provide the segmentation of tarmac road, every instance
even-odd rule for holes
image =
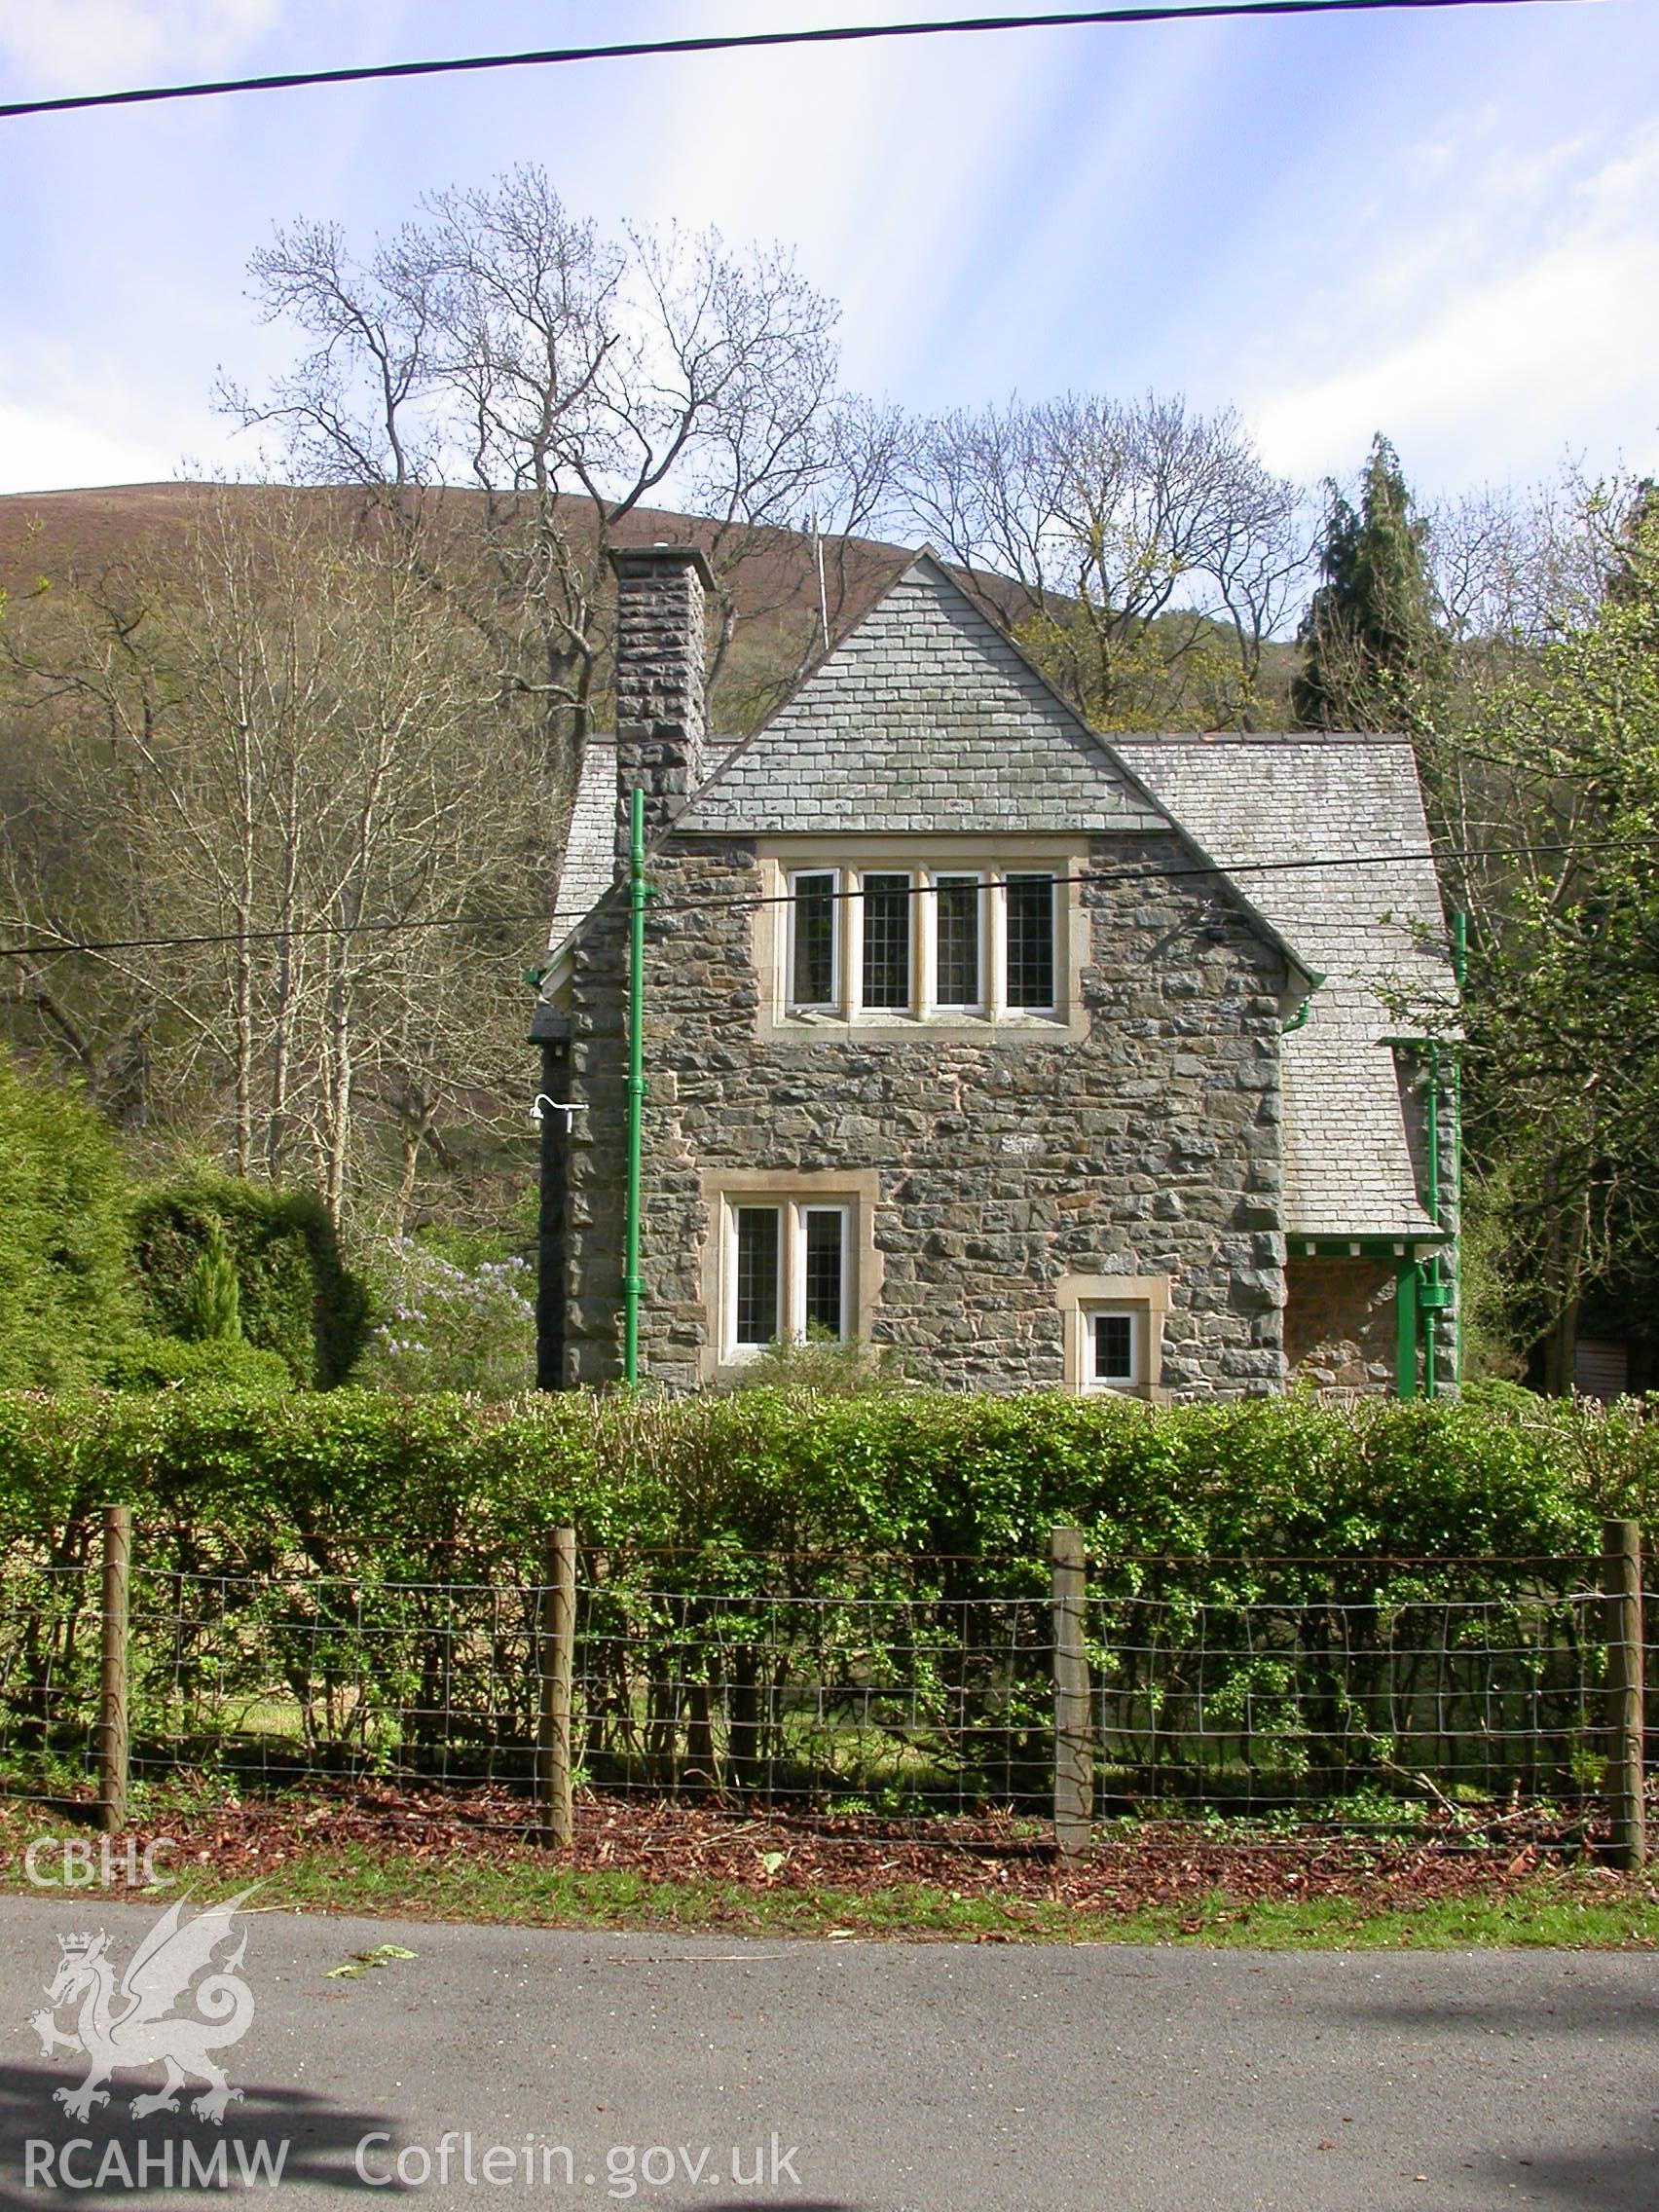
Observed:
[[[242,2170],[264,2200],[297,2208],[410,2198],[431,2205],[630,2203],[662,2212],[1445,2212],[1532,2204],[1573,2212],[1655,2212],[1659,2205],[1659,1960],[1647,1955],[1531,1952],[1338,1955],[614,1936],[271,1914],[252,1917],[242,1976],[256,1998],[253,2025],[223,2062],[242,2093],[220,2129],[188,2114],[131,2119],[131,2094],[160,2087],[160,2072],[116,2076],[110,2102],[79,2124],[52,2097],[86,2072],[78,2050],[44,2061],[30,2021],[59,1962],[58,1935],[103,1927],[118,1974],[157,1909],[58,1896],[0,1899],[0,2204],[128,2202],[148,2159],[147,2204],[195,2204]],[[344,1977],[329,1970],[387,1942],[417,1954]],[[258,2182],[260,2148],[282,2167],[276,2192]]]

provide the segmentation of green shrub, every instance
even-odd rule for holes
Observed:
[[[220,1220],[216,1215],[206,1218],[204,1242],[185,1281],[183,1302],[185,1326],[184,1333],[192,1342],[241,1341],[239,1281]]]
[[[26,1081],[0,1051],[0,1385],[62,1387],[96,1378],[105,1347],[131,1327],[136,1303],[129,1265],[130,1187],[113,1137],[76,1093],[52,1083]]]
[[[120,1342],[108,1360],[102,1379],[112,1389],[141,1391],[183,1388],[214,1388],[260,1396],[281,1393],[294,1386],[288,1367],[278,1354],[255,1347],[240,1337],[219,1337],[197,1341],[138,1332]]]
[[[839,1340],[826,1334],[809,1333],[805,1341],[778,1338],[719,1386],[727,1392],[763,1388],[787,1393],[804,1391],[822,1395],[844,1396],[869,1395],[905,1389],[912,1386],[895,1347],[875,1347],[857,1339]]]
[[[343,1381],[357,1358],[369,1321],[367,1286],[343,1261],[335,1232],[320,1202],[311,1194],[277,1191],[203,1171],[143,1195],[136,1211],[135,1252],[150,1327],[158,1334],[195,1339],[203,1333],[203,1266],[211,1267],[217,1237],[234,1271],[236,1311],[242,1335],[250,1345],[280,1356],[295,1383],[326,1389]]]
[[[496,1406],[443,1394],[409,1399],[350,1387],[322,1396],[169,1390],[155,1398],[0,1397],[0,1535],[127,1494],[153,1527],[187,1530],[198,1554],[272,1560],[299,1552],[344,1570],[447,1578],[499,1558],[534,1559],[548,1526],[569,1521],[590,1545],[690,1547],[717,1560],[765,1553],[793,1560],[950,1555],[979,1587],[995,1588],[1013,1562],[1040,1570],[1054,1523],[1081,1524],[1102,1561],[1175,1555],[1193,1562],[1194,1588],[1233,1589],[1239,1558],[1509,1559],[1597,1551],[1601,1514],[1633,1513],[1659,1530],[1659,1402],[1597,1409],[1538,1401],[1538,1413],[1488,1412],[1446,1402],[1343,1408],[1287,1400],[1170,1408],[1042,1394],[984,1399],[926,1392],[815,1397],[759,1390],[682,1401],[572,1392]]]

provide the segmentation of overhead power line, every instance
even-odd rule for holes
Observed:
[[[1201,0],[1197,6],[1157,5],[964,18],[938,21],[901,22],[630,42],[291,72],[0,104],[0,119],[81,110],[357,83],[601,61],[977,33],[1240,18],[1439,10],[1448,8],[1584,4],[1586,0]]]
[[[485,930],[546,925],[551,917],[543,910],[300,924],[287,927],[100,940],[58,939],[0,945],[0,959],[44,959],[68,954],[101,954],[151,949],[188,949],[359,935],[392,935],[439,929]],[[1152,884],[1200,877],[1227,879],[1316,869],[1421,865],[1438,866],[1441,861],[1525,859],[1611,850],[1648,857],[1646,845],[1611,839],[1508,848],[1447,848],[1438,855],[1429,851],[1320,856],[1279,861],[1205,863],[1178,867],[1101,868],[1069,875],[1051,874],[1054,883],[1092,886],[1140,882]],[[675,899],[652,896],[650,913],[742,910],[793,903],[794,894],[739,893]],[[912,883],[908,896],[927,897],[935,886]],[[1051,870],[1004,868],[1000,874],[1028,872],[1050,875]],[[836,890],[834,898],[852,898],[857,892]]]

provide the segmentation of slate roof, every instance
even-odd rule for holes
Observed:
[[[611,735],[590,736],[584,748],[582,771],[569,825],[549,936],[549,948],[556,953],[611,885],[614,876],[616,786],[615,744]],[[706,750],[718,766],[743,740],[724,736],[706,739]]]
[[[1170,829],[1168,821],[1114,764],[1109,754],[931,555],[923,553],[770,720],[694,797],[676,827],[715,834],[1075,832]]]
[[[1325,975],[1305,1025],[1282,1040],[1288,1231],[1292,1235],[1398,1237],[1432,1234],[1432,1225],[1416,1197],[1393,1054],[1381,1039],[1423,1027],[1423,1014],[1391,1013],[1382,994],[1396,992],[1450,1009],[1453,994],[1440,900],[1412,749],[1401,735],[1131,736],[1112,741],[1126,763],[1236,880],[1243,892]]]

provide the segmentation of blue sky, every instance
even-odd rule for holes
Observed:
[[[242,264],[277,218],[337,217],[365,243],[433,187],[479,183],[517,161],[541,162],[570,207],[601,221],[715,223],[732,240],[788,240],[810,278],[842,303],[846,382],[919,407],[1076,388],[1183,390],[1199,405],[1237,404],[1273,465],[1303,478],[1352,470],[1376,428],[1391,434],[1420,494],[1544,475],[1564,460],[1659,470],[1659,10],[1647,0],[1058,31],[514,72],[0,123],[7,239],[0,262],[0,491],[154,479],[190,465],[250,474],[251,455],[210,405],[216,370],[256,385],[286,350],[247,301]],[[561,43],[970,13],[955,0],[0,0],[0,82],[9,96]]]

